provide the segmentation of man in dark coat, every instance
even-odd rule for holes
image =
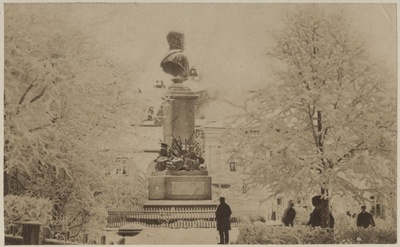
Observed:
[[[296,212],[293,208],[294,205],[292,201],[291,200],[288,202],[288,206],[285,210],[282,218],[282,222],[283,222],[285,226],[292,226],[293,228],[293,222],[296,216]]]
[[[371,224],[371,226],[375,226],[375,223],[373,217],[370,213],[366,212],[366,206],[363,206],[361,208],[362,210],[359,215],[358,213],[357,222],[357,226],[360,227],[368,228]]]
[[[217,229],[219,232],[220,238],[220,242],[217,244],[228,244],[229,242],[229,230],[231,230],[230,222],[231,210],[228,204],[225,203],[225,199],[224,197],[220,197],[220,203],[218,207],[217,208],[216,213]]]
[[[307,222],[307,226],[316,227],[321,227],[322,219],[321,221],[322,207],[321,196],[314,196],[312,199],[312,203],[315,208],[311,214],[310,213],[310,218],[308,224]],[[334,226],[334,219],[331,213],[330,215],[330,226],[328,227],[333,228]]]

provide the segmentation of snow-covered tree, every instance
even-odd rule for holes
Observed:
[[[253,93],[242,107],[245,114],[236,117],[227,133],[229,143],[242,164],[251,167],[247,170],[251,175],[252,182],[266,187],[273,195],[284,193],[301,198],[309,198],[317,194],[323,194],[323,206],[322,227],[329,226],[329,200],[337,196],[348,195],[359,201],[365,200],[367,191],[384,197],[389,197],[395,195],[396,181],[396,141],[391,132],[396,129],[396,110],[392,99],[386,97],[385,85],[388,81],[388,72],[372,62],[365,46],[340,16],[325,17],[320,12],[310,10],[287,16],[285,29],[276,34],[276,45],[270,54],[280,69],[264,89]]]
[[[129,126],[142,118],[146,108],[134,92],[129,70],[116,62],[110,60],[101,52],[105,49],[96,45],[95,40],[88,36],[73,15],[73,6],[69,5],[54,7],[47,5],[31,5],[7,4],[5,8],[5,74],[4,129],[5,141],[4,158],[5,194],[26,195],[49,199],[53,204],[53,225],[62,225],[64,230],[71,230],[73,235],[90,228],[89,224],[96,218],[99,228],[106,217],[104,194],[110,189],[104,184],[105,176],[103,169],[107,165],[102,158],[101,142],[111,141],[102,139],[102,133],[110,128],[121,128]]]

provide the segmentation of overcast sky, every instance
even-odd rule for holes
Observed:
[[[142,4],[91,4],[70,4],[69,8],[74,17],[81,19],[82,27],[92,26],[91,35],[108,48],[108,54],[132,65],[132,69],[137,71],[135,80],[143,90],[150,89],[156,80],[168,78],[160,67],[160,63],[168,50],[166,36],[169,31],[176,30],[184,33],[186,37],[186,52],[191,66],[195,66],[203,78],[200,86],[208,89],[221,100],[236,98],[244,92],[262,87],[271,82],[269,78],[274,65],[272,60],[264,53],[269,51],[273,44],[272,33],[283,28],[282,18],[287,14],[312,5],[304,4]],[[396,47],[396,4],[314,4],[316,8],[326,13],[326,15],[341,13],[346,17],[351,28],[364,39],[372,57],[378,62],[393,68],[392,87],[392,93],[396,83],[395,75],[397,54]],[[44,8],[41,14],[56,9],[66,9],[64,4],[52,4],[51,7]],[[139,63],[142,65],[139,71],[135,64]]]
[[[159,72],[159,63],[168,49],[168,45],[165,38],[167,33],[172,30],[182,31],[186,37],[186,50],[190,63],[195,66],[211,83],[240,85],[245,81],[257,81],[265,79],[263,72],[271,60],[263,54],[270,49],[273,42],[271,33],[283,27],[282,19],[286,12],[290,13],[306,6],[302,4],[136,4],[122,4],[120,5],[108,5],[97,8],[82,8],[83,13],[100,13],[104,10],[117,14],[111,17],[107,22],[102,24],[103,41],[114,46],[116,54],[127,55],[126,50],[131,51],[131,57],[142,57],[144,62],[149,64],[149,73],[152,67]],[[361,4],[321,4],[317,7],[328,14],[341,13],[349,20],[350,27],[364,38],[373,56],[394,66],[396,61],[396,13],[395,5]],[[130,45],[116,43],[122,38],[126,40]]]
[[[167,33],[172,30],[182,31],[186,37],[186,51],[190,64],[195,66],[203,76],[202,84],[220,95],[229,98],[244,90],[254,89],[268,82],[268,78],[272,67],[271,60],[265,54],[273,44],[272,33],[283,28],[282,18],[287,14],[311,5],[298,4],[126,4],[117,5],[91,5],[81,9],[83,14],[90,18],[90,14],[97,15],[103,12],[112,13],[107,21],[102,23],[101,33],[101,41],[113,47],[111,51],[120,56],[130,56],[132,63],[139,59],[146,65],[141,77],[144,83],[163,76],[159,64],[168,49],[168,45],[165,38]],[[363,4],[320,4],[316,7],[329,14],[342,13],[349,21],[350,27],[364,39],[371,54],[378,61],[392,67],[396,67],[396,12],[395,5]]]
[[[311,6],[304,4],[138,4],[136,5],[113,5],[112,9],[118,14],[110,19],[103,27],[103,33],[110,34],[103,41],[113,45],[115,37],[121,36],[128,42],[123,45],[115,46],[114,53],[123,55],[130,54],[132,59],[139,58],[147,65],[140,78],[142,84],[146,85],[158,78],[165,76],[160,68],[159,63],[168,49],[168,45],[165,38],[167,33],[172,30],[182,31],[186,37],[186,51],[190,64],[195,66],[203,77],[201,86],[208,89],[220,99],[231,99],[240,97],[244,92],[262,87],[271,82],[269,78],[274,67],[273,61],[265,53],[271,49],[273,45],[272,33],[283,28],[283,19],[285,15]],[[364,39],[372,57],[377,61],[393,68],[392,91],[395,87],[396,79],[395,75],[397,54],[396,49],[396,4],[383,5],[375,4],[320,4],[314,6],[329,15],[341,13],[346,17],[351,28]],[[226,110],[215,108],[220,104],[216,104],[210,114],[217,116]]]

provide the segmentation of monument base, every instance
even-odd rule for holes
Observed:
[[[208,175],[208,171],[195,170],[193,171],[183,171],[185,170],[171,171],[165,170],[163,171],[155,171],[151,173],[151,176],[163,176],[167,175],[180,176],[206,176]]]
[[[211,176],[188,176],[182,175],[178,176],[168,175],[163,176],[150,176],[148,180],[149,195],[148,198],[150,200],[212,200],[211,181]]]
[[[214,201],[210,200],[204,200],[200,201],[196,200],[195,201],[179,200],[148,200],[143,206],[144,209],[166,209],[166,210],[174,208],[175,209],[184,209],[182,208],[189,209],[210,209],[210,208],[214,210],[216,209],[217,205]]]

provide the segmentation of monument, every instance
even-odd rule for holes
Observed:
[[[153,162],[154,169],[148,179],[148,190],[149,188],[148,200],[143,207],[148,208],[167,208],[217,206],[212,202],[211,183],[211,176],[208,176],[208,172],[202,154],[201,148],[195,134],[195,104],[199,96],[183,83],[188,79],[189,71],[189,62],[184,52],[184,34],[177,32],[171,32],[167,34],[167,39],[169,46],[169,50],[166,57],[162,60],[161,65],[164,72],[173,76],[172,80],[173,84],[168,90],[167,97],[167,103],[163,108],[163,140],[159,155]]]

